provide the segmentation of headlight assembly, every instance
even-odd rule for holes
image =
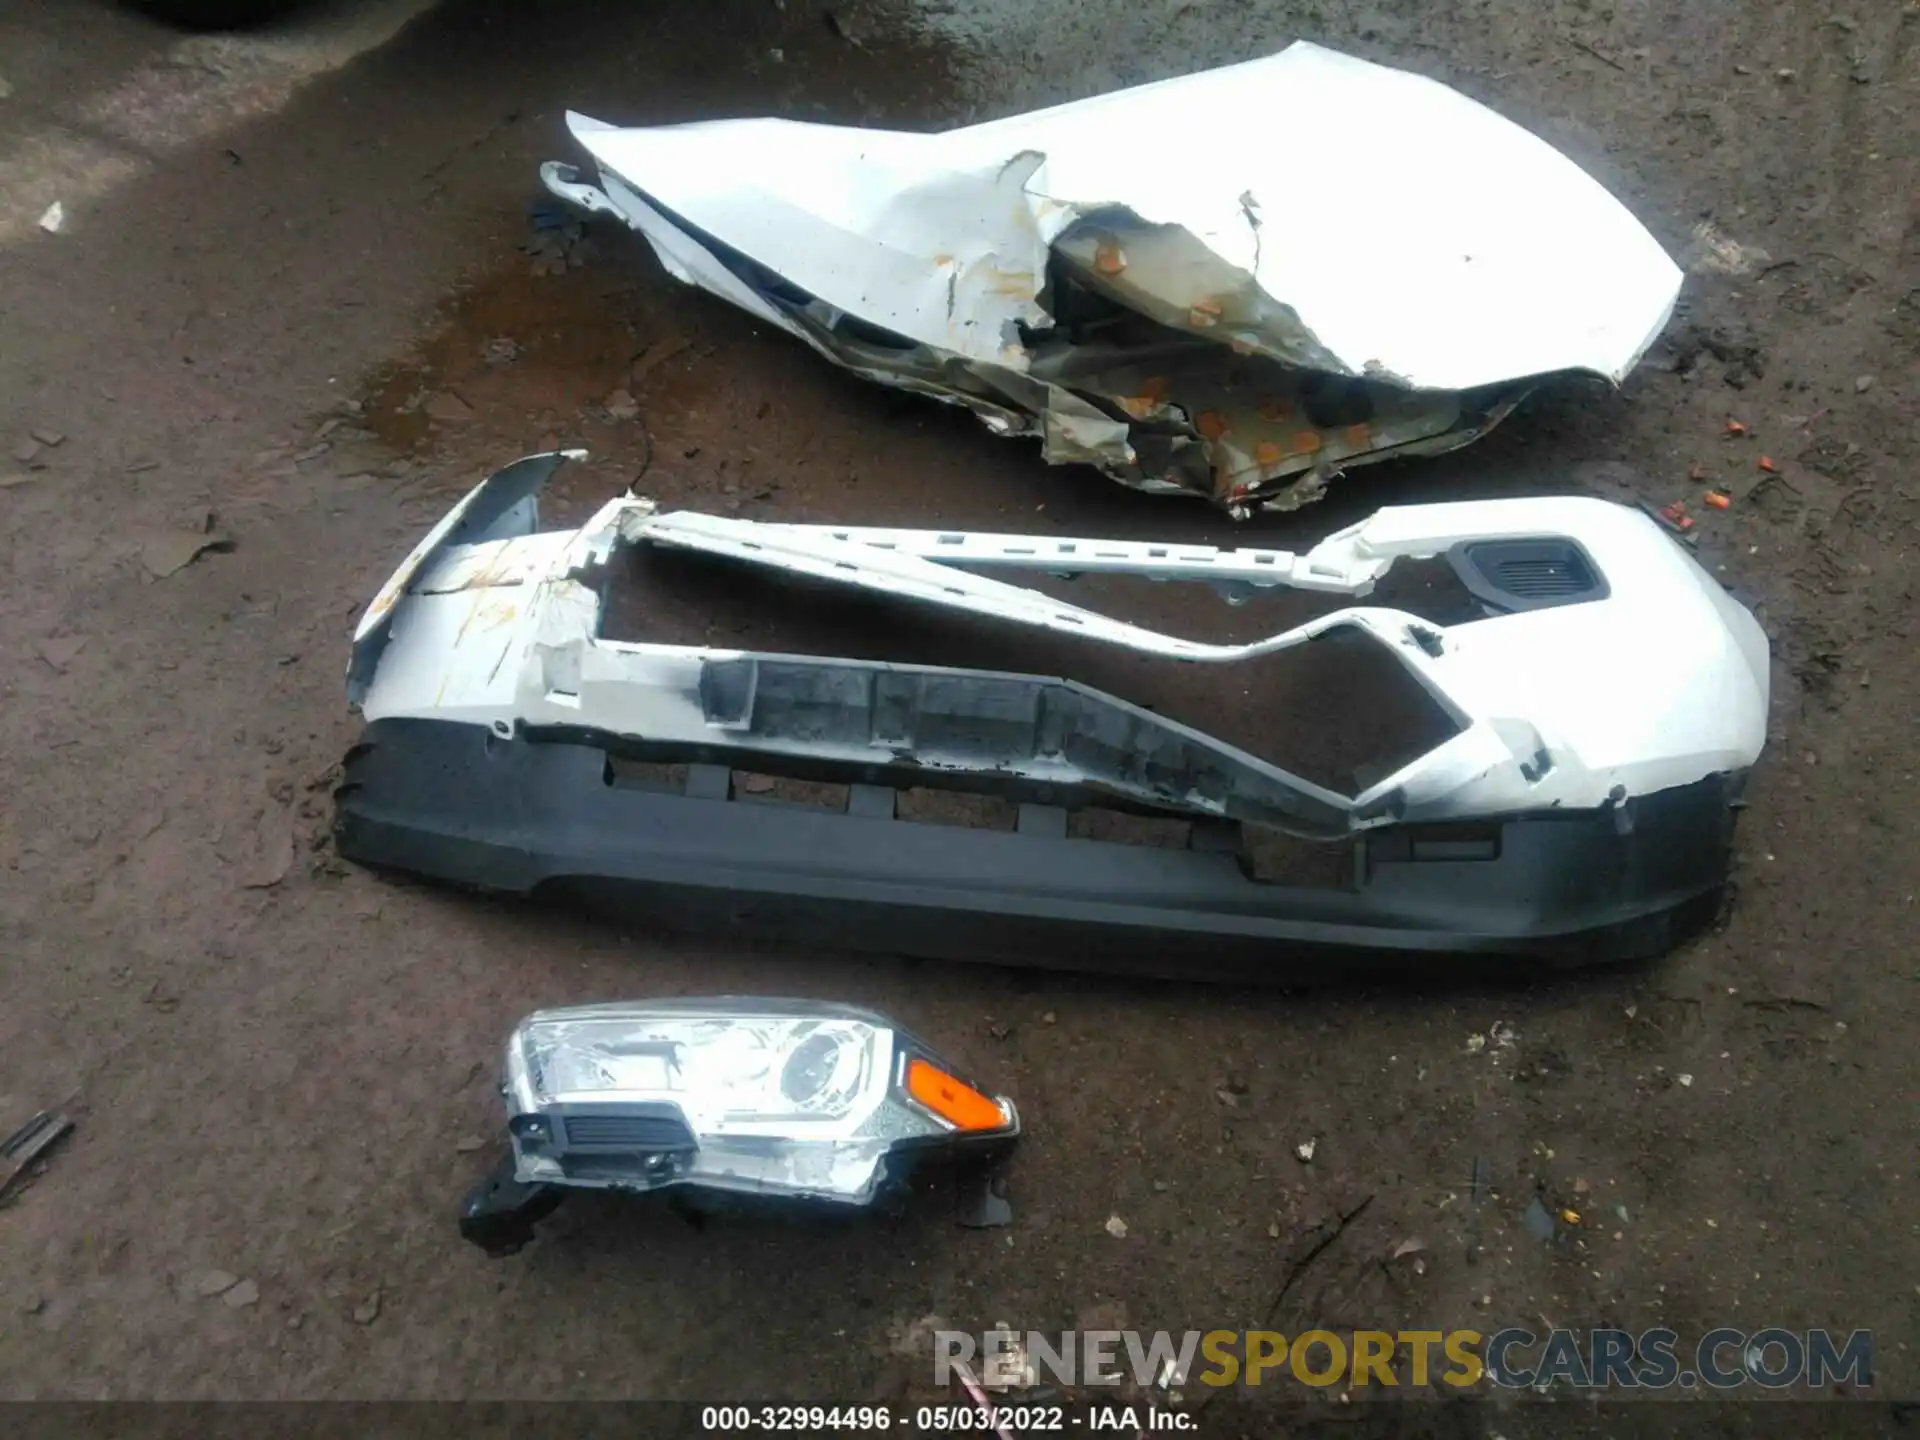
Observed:
[[[971,1150],[990,1157],[1018,1138],[1020,1121],[1010,1100],[990,1096],[959,1078],[928,1047],[882,1015],[823,1002],[718,998],[606,1004],[537,1012],[517,1025],[506,1046],[503,1083],[510,1154],[467,1200],[462,1231],[494,1253],[516,1249],[567,1187],[647,1191],[682,1186],[866,1207],[930,1153]]]

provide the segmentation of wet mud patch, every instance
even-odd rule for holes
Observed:
[[[768,488],[757,482],[760,448],[800,441],[770,405],[738,406],[731,392],[784,378],[737,366],[736,344],[753,336],[752,322],[685,290],[662,271],[641,239],[620,225],[581,218],[541,188],[529,157],[524,204],[480,218],[501,236],[497,257],[454,289],[417,345],[369,377],[358,393],[367,426],[384,444],[418,458],[455,494],[514,457],[557,445],[585,447],[592,460],[564,475],[547,514],[564,520],[642,476],[666,498],[693,491],[746,505]],[[791,5],[739,0],[704,6],[665,0],[647,7],[645,21],[622,25],[625,64],[600,56],[556,83],[537,117],[512,110],[504,122],[538,129],[540,159],[585,161],[565,130],[567,108],[617,124],[663,124],[730,116],[767,116],[815,123],[937,130],[964,119],[952,46],[886,4]],[[605,8],[590,0],[564,0],[536,11],[501,0],[450,0],[407,33],[424,84],[453,72],[484,83],[505,54],[541,55],[557,35],[605,33]]]

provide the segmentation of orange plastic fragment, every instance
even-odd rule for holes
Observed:
[[[917,1056],[908,1065],[907,1082],[909,1093],[925,1107],[944,1118],[962,1131],[981,1131],[997,1129],[1008,1123],[1006,1116],[995,1101]]]

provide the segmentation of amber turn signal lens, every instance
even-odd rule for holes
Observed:
[[[924,1060],[915,1057],[909,1064],[906,1077],[908,1092],[916,1101],[962,1130],[975,1131],[998,1129],[1007,1123],[1005,1114],[995,1101]]]

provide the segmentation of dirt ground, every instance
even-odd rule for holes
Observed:
[[[933,1316],[965,1329],[1591,1326],[1873,1329],[1878,1394],[1914,1393],[1916,1000],[1913,580],[1920,405],[1920,5],[1799,0],[1491,0],[960,6],[758,0],[453,0],[304,69],[239,42],[179,51],[179,37],[98,3],[14,0],[0,26],[0,618],[0,1129],[56,1105],[80,1128],[0,1218],[0,1397],[905,1399],[929,1394]],[[1657,965],[1493,990],[1448,983],[1283,995],[678,940],[377,879],[326,852],[329,772],[356,731],[341,688],[348,632],[379,581],[455,497],[498,463],[557,441],[588,447],[550,513],[575,516],[636,478],[659,499],[759,516],[1299,543],[1385,502],[1576,489],[1693,508],[1702,559],[1760,611],[1776,648],[1771,742],[1740,825],[1736,899],[1725,926]],[[1555,142],[1607,183],[1693,272],[1670,336],[1622,388],[1560,383],[1456,457],[1358,471],[1306,512],[1242,526],[1062,469],[942,408],[885,395],[664,276],[633,238],[596,229],[564,273],[533,273],[535,165],[570,156],[563,110],[634,122],[759,113],[914,127],[989,115],[1264,52],[1306,37],[1443,78]],[[491,1074],[506,1029],[531,1007],[647,994],[731,991],[833,996],[890,1010],[1024,1109],[1011,1230],[964,1231],[936,1204],[875,1226],[687,1225],[644,1204],[570,1204],[521,1257],[492,1263],[457,1237],[453,1211],[497,1122]],[[1410,1433],[1546,1434],[1559,1424],[1506,1399],[1371,1422]],[[1583,1219],[1551,1246],[1523,1223],[1536,1193]],[[363,22],[344,0],[274,32],[325,37]],[[232,539],[177,569],[162,555],[184,525]],[[1280,1417],[1222,1401],[1219,1433],[1278,1434]],[[1304,166],[1340,173],[1334,128],[1299,145]],[[235,1303],[197,1293],[212,1268],[243,1281]],[[1725,512],[1700,505],[1696,466],[1733,493]],[[1694,1434],[1737,1424],[1724,1405],[1689,1415]],[[29,222],[68,195],[60,234]]]

